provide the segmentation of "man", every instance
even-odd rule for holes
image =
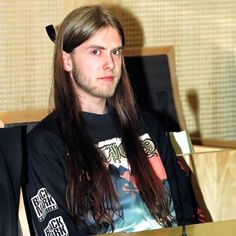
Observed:
[[[123,29],[118,20],[109,12],[98,6],[89,6],[79,8],[71,12],[63,21],[56,34],[54,60],[54,94],[55,110],[35,127],[28,136],[29,182],[27,188],[28,200],[34,224],[39,235],[86,235],[102,233],[123,231],[128,232],[174,226],[181,223],[183,218],[185,224],[198,222],[196,211],[196,204],[190,184],[184,172],[178,165],[165,133],[160,125],[152,116],[137,109],[134,100],[125,67],[122,52],[125,42]],[[175,174],[173,165],[176,169],[176,175],[181,185],[181,202],[178,196]],[[180,208],[183,203],[184,215]],[[174,165],[170,164],[173,157]]]

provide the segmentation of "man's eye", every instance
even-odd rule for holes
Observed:
[[[101,53],[101,51],[97,49],[96,49],[92,51],[92,54],[95,55],[100,55]]]
[[[122,51],[122,49],[115,49],[114,51],[113,49],[113,54],[116,55],[121,55]]]

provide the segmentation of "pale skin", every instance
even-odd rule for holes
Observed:
[[[121,38],[117,30],[109,26],[110,27],[103,28],[96,32],[95,35],[74,49],[70,54],[63,52],[63,61],[64,69],[70,73],[71,80],[75,87],[83,111],[99,114],[106,114],[106,99],[113,95],[121,77],[122,59],[122,43]]]

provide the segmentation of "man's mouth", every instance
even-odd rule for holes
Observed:
[[[99,78],[104,81],[110,82],[114,80],[114,76],[106,76]]]

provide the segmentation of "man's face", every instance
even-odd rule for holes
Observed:
[[[121,75],[122,55],[122,42],[119,34],[113,27],[107,27],[100,30],[92,37],[76,48],[74,50],[71,56],[72,64],[72,68],[71,75],[75,81],[77,86],[77,92],[81,99],[101,98],[104,99],[113,96]]]

